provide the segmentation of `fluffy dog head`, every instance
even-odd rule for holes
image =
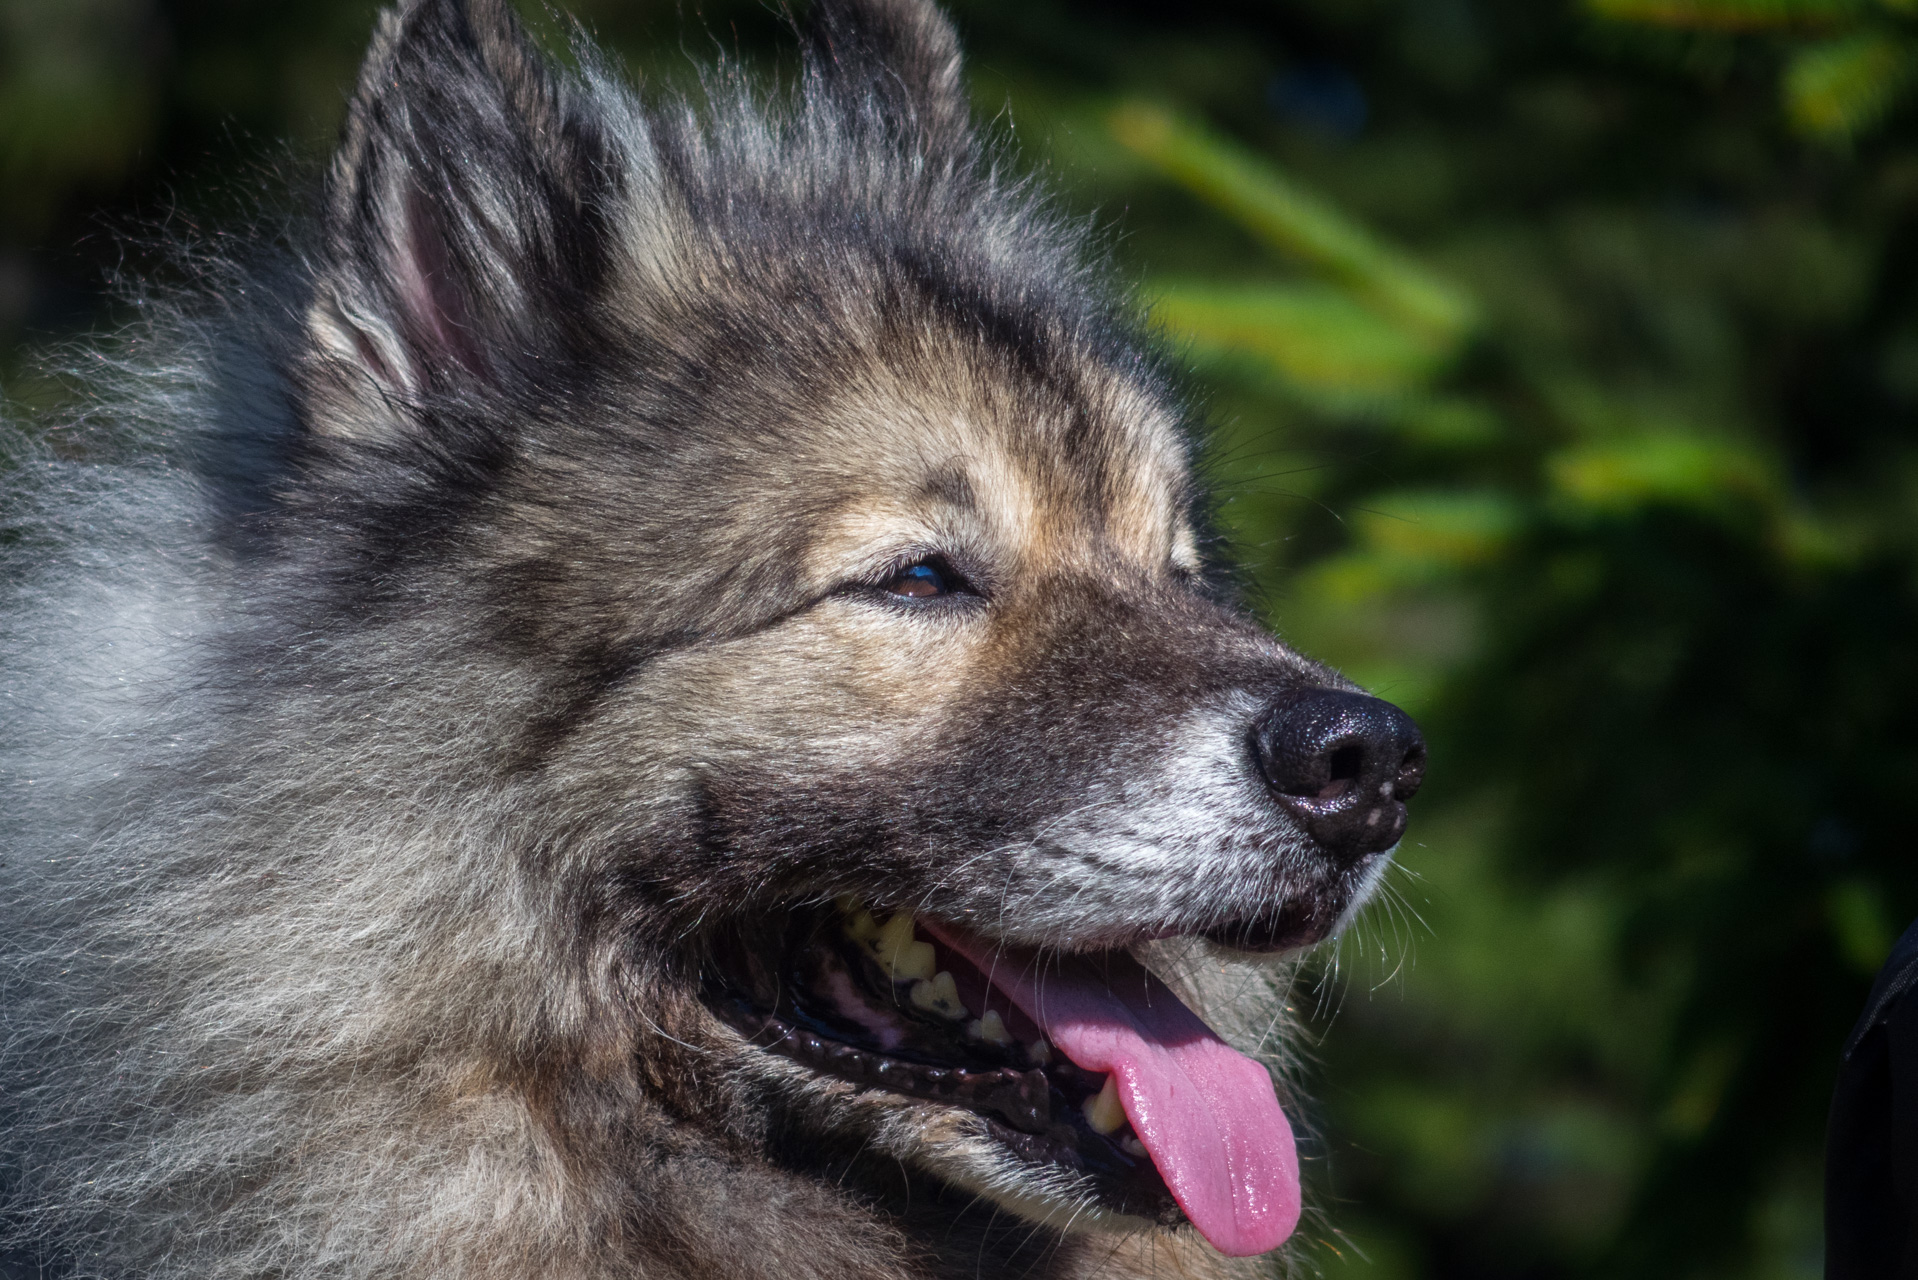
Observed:
[[[812,18],[797,92],[765,98],[720,73],[699,103],[640,102],[583,47],[577,74],[550,67],[499,0],[412,0],[382,20],[328,184],[322,236],[270,361],[291,420],[270,497],[224,531],[225,628],[212,667],[193,674],[202,755],[167,774],[169,802],[113,837],[161,888],[113,929],[156,975],[140,1026],[167,1045],[140,1086],[113,1057],[123,1135],[174,1158],[113,1185],[171,1245],[146,1247],[148,1266],[222,1250],[280,1274],[490,1273],[533,1263],[558,1274],[863,1274],[1084,1258],[1062,1233],[1106,1226],[1171,1240],[1190,1222],[1226,1253],[1273,1248],[1298,1216],[1297,1166],[1270,1076],[1206,1028],[1265,1027],[1266,1004],[1210,1001],[1176,960],[1290,951],[1324,938],[1361,903],[1396,845],[1424,755],[1411,722],[1260,630],[1221,597],[1203,561],[1187,416],[1128,300],[1106,286],[1082,234],[1006,171],[970,127],[952,29],[923,0],[825,0]],[[219,1168],[217,1197],[190,1178]]]
[[[1065,956],[1111,971],[1137,947],[1179,938],[1278,951],[1322,938],[1362,900],[1397,838],[1422,757],[1410,723],[1247,623],[1208,588],[1188,468],[1186,417],[1128,309],[1086,263],[1080,237],[998,169],[971,131],[950,26],[918,0],[827,4],[815,17],[798,101],[755,104],[723,80],[700,106],[638,107],[601,72],[560,80],[496,5],[430,0],[392,15],[369,62],[330,185],[327,242],[300,366],[307,437],[295,506],[332,524],[314,555],[383,565],[386,600],[344,570],[358,621],[481,651],[499,691],[480,772],[515,792],[560,898],[597,1017],[621,1008],[669,1110],[685,1125],[791,1128],[815,1148],[785,1165],[843,1179],[861,1149],[1054,1224],[1194,1220],[1219,1246],[1242,1253],[1272,1246],[1296,1216],[1296,1172],[1269,1091],[1229,1068],[1146,1066],[1134,1041],[1114,1057],[1062,1045],[1038,977],[1025,996],[980,969],[1045,969],[1062,1004]],[[1219,1094],[1183,1120],[1161,1117],[1178,1085]],[[435,615],[469,620],[477,633],[448,637]]]

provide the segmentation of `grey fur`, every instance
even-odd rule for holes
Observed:
[[[1108,289],[1083,237],[970,133],[950,25],[921,0],[832,0],[815,19],[797,94],[765,97],[722,68],[703,103],[642,103],[586,48],[578,75],[554,72],[498,0],[410,0],[382,20],[307,250],[168,305],[165,319],[85,359],[103,414],[86,462],[21,445],[7,482],[0,648],[0,1167],[19,1242],[76,1276],[871,1277],[1200,1273],[1226,1266],[1190,1237],[1107,1214],[1084,1184],[1016,1162],[970,1113],[825,1079],[742,1041],[699,998],[710,937],[839,894],[976,922],[1020,942],[1075,948],[1202,932],[1290,902],[1331,928],[1377,876],[1328,864],[1245,769],[1245,723],[1277,690],[1335,680],[1216,601],[1198,558],[1183,409],[1124,297]],[[875,590],[904,561],[933,552],[966,570],[980,594],[912,613]],[[1274,1013],[1263,977],[1214,990],[1213,1019],[1259,1039]],[[1171,977],[1205,948],[1160,944]]]

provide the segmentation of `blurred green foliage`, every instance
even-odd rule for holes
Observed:
[[[1918,329],[1917,3],[1899,0],[1131,0],[956,0],[983,115],[1118,234],[1114,248],[1192,361],[1217,430],[1204,462],[1251,597],[1286,636],[1419,714],[1433,741],[1433,769],[1389,895],[1295,990],[1316,1030],[1313,1263],[1335,1278],[1763,1278],[1818,1275],[1821,1129],[1839,1045],[1891,940],[1918,909],[1908,810],[1918,776]],[[206,230],[323,153],[375,8],[368,0],[266,6],[235,0],[0,0],[0,330],[9,344],[111,318],[97,282],[123,253],[100,220]],[[653,78],[673,79],[715,47],[776,65],[779,23],[751,0],[715,0],[689,15],[660,0],[582,0],[570,7]]]
[[[1790,120],[1802,134],[1843,145],[1875,127],[1918,80],[1918,4],[1910,0],[1726,0],[1588,0],[1592,10],[1607,17],[1679,29],[1754,32],[1817,33],[1819,38],[1791,41],[1782,80],[1783,100]]]

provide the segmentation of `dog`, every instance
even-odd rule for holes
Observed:
[[[0,724],[0,1194],[17,1248],[74,1277],[860,1278],[1234,1274],[1293,1233],[1302,1202],[1287,1088],[1264,1059],[1282,1011],[1270,965],[1337,932],[1389,865],[1426,757],[1412,721],[1261,630],[1234,601],[1192,470],[1199,427],[1171,358],[1081,222],[1063,215],[971,122],[953,27],[928,0],[820,0],[802,23],[803,70],[782,90],[722,65],[693,98],[643,100],[583,38],[567,70],[531,44],[504,0],[406,0],[381,19],[313,218],[245,252],[183,251],[197,283],[146,297],[147,322],[82,354],[88,412],[57,430],[15,429],[5,471]]]

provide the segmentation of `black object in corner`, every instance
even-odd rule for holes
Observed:
[[[1825,1188],[1826,1255],[1825,1280],[1918,1280],[1918,926],[1916,922],[1899,940],[1875,982],[1869,1000],[1845,1047],[1828,1122]]]

